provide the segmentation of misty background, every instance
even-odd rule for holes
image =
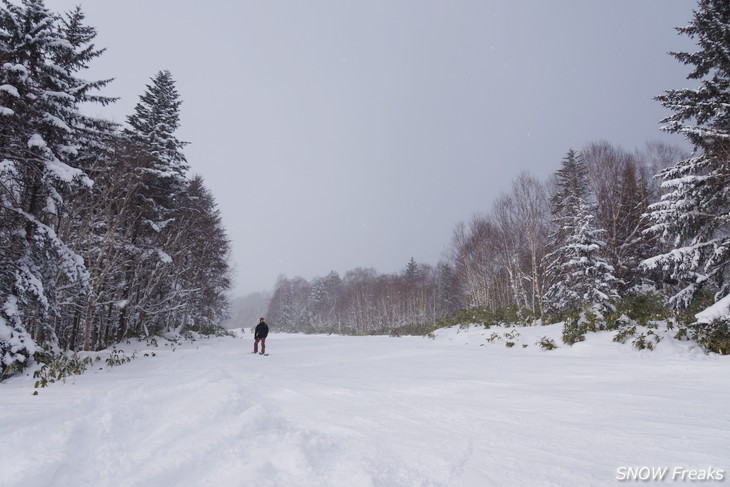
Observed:
[[[152,75],[165,68],[171,71],[182,99],[180,139],[192,142],[185,151],[193,173],[201,174],[218,201],[232,245],[236,278],[233,297],[265,291],[237,304],[251,310],[249,321],[262,313],[261,304],[281,274],[309,278],[367,266],[386,273],[402,270],[412,256],[419,262],[438,263],[456,224],[487,208],[522,170],[543,179],[556,170],[568,149],[601,139],[631,150],[652,139],[683,143],[678,137],[661,134],[659,121],[667,114],[653,98],[667,88],[687,87],[686,69],[665,53],[671,50],[693,50],[688,39],[679,37],[673,28],[688,23],[694,3],[680,0],[551,1],[401,1],[337,2],[254,1],[236,2],[49,0],[48,9],[63,11],[80,4],[98,33],[98,46],[109,50],[92,64],[87,78],[116,78],[104,93],[121,99],[97,114],[124,123]]]

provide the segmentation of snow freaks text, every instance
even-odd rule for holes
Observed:
[[[617,472],[616,479],[620,481],[663,481],[667,480],[676,481],[724,481],[726,475],[724,470],[709,467],[702,469],[691,469],[683,467],[618,467]]]

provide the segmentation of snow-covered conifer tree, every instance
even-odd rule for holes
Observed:
[[[648,269],[660,269],[680,284],[679,290],[669,299],[669,303],[679,309],[688,307],[699,291],[705,289],[714,292],[716,304],[710,313],[702,314],[700,321],[707,322],[717,321],[722,327],[726,336],[730,336],[730,283],[727,278],[730,267],[730,3],[724,0],[700,0],[689,25],[677,29],[679,33],[696,40],[699,48],[696,52],[675,52],[671,54],[684,64],[692,66],[688,79],[699,81],[699,87],[691,89],[668,90],[656,99],[674,113],[663,120],[665,131],[684,135],[693,145],[695,150],[692,156],[658,173],[666,193],[659,202],[651,206],[650,217],[653,224],[649,231],[660,236],[672,250],[644,261],[643,266]]]
[[[418,264],[412,256],[405,268],[404,275],[409,284],[416,283],[420,279],[421,275],[421,271]]]
[[[205,186],[202,177],[196,175],[190,182],[185,195],[185,205],[181,210],[180,224],[174,226],[181,235],[177,253],[174,257],[179,276],[169,296],[175,304],[184,307],[187,322],[194,326],[212,326],[226,318],[229,306],[227,292],[231,285],[229,260],[230,254],[230,244],[213,196]]]
[[[127,120],[130,128],[125,131],[133,140],[146,148],[153,159],[152,167],[147,170],[151,177],[149,183],[157,194],[161,207],[157,209],[160,213],[158,222],[150,222],[153,226],[160,223],[162,219],[169,217],[167,210],[174,208],[174,200],[185,188],[187,184],[186,176],[188,165],[182,149],[188,144],[177,139],[175,132],[180,126],[180,108],[181,102],[170,71],[162,70],[154,77],[151,84],[146,86],[146,91],[141,95],[132,115]]]
[[[596,227],[590,200],[591,196],[586,177],[586,169],[579,155],[571,150],[563,161],[561,169],[557,171],[558,190],[551,200],[556,229],[551,238],[551,246],[554,250],[545,257],[547,263],[547,272],[551,285],[543,297],[546,309],[562,311],[572,308],[587,306],[595,313],[602,313],[613,308],[611,301],[619,298],[616,292],[616,278],[612,275],[613,269],[602,256],[602,250],[605,245],[601,238],[604,231]]]
[[[182,223],[181,208],[185,202],[185,193],[189,183],[186,177],[188,166],[182,150],[186,144],[177,139],[175,132],[179,126],[181,100],[169,71],[160,71],[146,88],[128,121],[129,128],[124,131],[133,152],[137,152],[140,163],[135,170],[140,183],[136,196],[140,223],[135,230],[128,248],[132,258],[125,273],[125,285],[120,300],[125,303],[123,333],[136,332],[153,333],[161,331],[170,325],[171,317],[168,313],[183,306],[173,298],[182,298],[180,290],[176,288],[180,282],[182,269],[179,262],[174,262],[175,257],[185,258],[185,253],[183,249],[184,230],[178,226]]]
[[[78,164],[93,134],[111,125],[80,115],[79,104],[86,102],[109,103],[111,99],[92,94],[110,81],[87,82],[75,74],[84,69],[89,61],[100,54],[90,43],[96,33],[82,25],[83,15],[78,9],[64,20],[46,9],[42,0],[24,0],[18,5],[3,0],[0,10],[0,180],[0,242],[4,245],[0,264],[0,319],[12,330],[9,343],[5,332],[0,335],[0,348],[3,355],[3,368],[22,361],[16,353],[15,359],[6,353],[6,344],[21,341],[27,344],[32,342],[24,330],[38,340],[53,340],[49,317],[57,313],[56,283],[60,276],[81,286],[85,286],[87,275],[83,260],[57,234],[58,223],[66,216],[65,206],[69,197],[91,185],[91,180]]]

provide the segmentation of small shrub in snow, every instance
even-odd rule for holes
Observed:
[[[542,349],[545,350],[553,350],[557,348],[558,348],[553,339],[546,336],[544,336],[535,344],[538,346]]]
[[[513,340],[520,336],[521,336],[521,334],[515,330],[512,330],[512,331],[504,333],[504,337],[509,340]]]
[[[607,321],[605,329],[608,330],[621,330],[627,327],[635,324],[635,322],[629,318],[626,314],[621,314],[617,316],[615,314],[611,319]]]
[[[730,354],[730,317],[726,314],[720,314],[716,317],[706,322],[698,321],[697,315],[704,314],[709,307],[717,306],[714,294],[707,290],[703,290],[696,295],[688,308],[677,316],[677,325],[679,330],[676,335],[677,339],[689,338],[695,341],[708,351],[726,355]]]
[[[76,353],[69,355],[61,353],[55,354],[49,349],[45,349],[44,353],[38,355],[39,359],[43,364],[40,369],[35,371],[33,377],[37,380],[34,385],[35,388],[41,388],[45,387],[50,383],[54,383],[58,381],[65,381],[66,378],[73,375],[80,375],[84,373],[88,367],[92,365],[93,361],[90,357],[81,358]]]
[[[197,340],[200,336],[198,333],[188,329],[180,331],[180,338],[181,338],[185,341],[187,341],[192,342]]]
[[[585,340],[585,335],[589,330],[589,323],[580,319],[569,318],[565,320],[563,328],[562,337],[563,343],[571,346],[576,343]]]
[[[601,330],[605,328],[605,321],[601,315],[596,312],[592,311],[586,311],[580,314],[579,322],[584,326],[586,331],[590,331],[595,332]]]
[[[131,356],[127,356],[123,350],[118,350],[113,347],[112,351],[106,360],[106,364],[110,367],[124,364],[130,362],[135,358],[136,358],[136,354],[134,352]]]
[[[701,290],[695,295],[688,307],[677,315],[677,319],[680,324],[691,325],[695,323],[696,319],[695,315],[712,306],[715,301],[713,293],[707,290]]]
[[[506,347],[508,348],[512,348],[515,344],[515,342],[509,341],[508,340],[505,344]]]
[[[635,325],[626,324],[619,329],[618,333],[614,336],[613,341],[619,343],[625,343],[629,337],[635,336],[637,330]]]
[[[681,341],[686,341],[690,340],[689,329],[689,328],[683,325],[679,325],[678,330],[674,338]]]
[[[671,312],[664,305],[664,297],[658,293],[654,292],[643,292],[645,293],[630,294],[626,295],[618,305],[618,313],[624,315],[641,326],[652,326],[654,321],[665,321],[671,318]]]
[[[469,324],[474,324],[489,328],[493,326],[523,322],[527,323],[532,321],[532,318],[520,315],[520,310],[516,307],[510,307],[493,310],[485,308],[474,308],[457,310],[448,316],[444,318],[437,319],[428,326],[429,328],[436,329],[459,325],[460,326],[469,326]]]
[[[730,317],[724,317],[712,321],[709,323],[701,323],[692,325],[691,330],[693,339],[702,346],[709,351],[724,355],[730,355]]]
[[[496,333],[492,333],[486,340],[491,343],[497,340],[501,340],[501,337]]]
[[[645,333],[642,333],[637,336],[632,343],[635,348],[639,350],[647,349],[653,351],[661,339],[653,330],[649,330]]]

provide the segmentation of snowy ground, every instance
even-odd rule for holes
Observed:
[[[270,335],[267,358],[250,354],[251,338],[217,338],[180,346],[152,348],[156,356],[144,357],[142,348],[133,362],[110,369],[101,365],[64,384],[54,384],[32,397],[32,377],[18,377],[0,384],[0,486],[384,486],[565,486],[618,485],[619,467],[641,466],[671,469],[664,482],[670,484],[674,467],[723,470],[726,479],[730,468],[730,358],[704,354],[685,343],[664,340],[654,353],[611,342],[611,334],[591,335],[589,341],[547,352],[534,346],[539,336],[550,335],[559,343],[559,326],[521,329],[514,348],[504,347],[505,338],[486,343],[493,330],[440,330],[436,339],[412,338]]]

